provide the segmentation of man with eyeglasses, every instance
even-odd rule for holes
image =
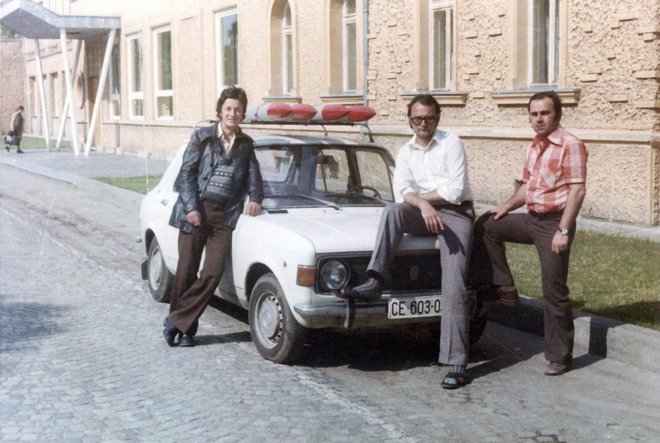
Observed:
[[[344,295],[355,299],[371,301],[380,299],[381,293],[389,267],[404,233],[437,236],[442,272],[442,314],[439,363],[452,366],[442,383],[443,388],[454,389],[467,384],[466,368],[469,344],[469,316],[467,303],[466,286],[474,212],[467,168],[467,156],[462,142],[457,135],[438,129],[440,107],[434,96],[427,94],[418,94],[408,104],[408,120],[414,135],[400,150],[397,156],[393,182],[396,203],[387,205],[382,214],[375,247],[367,271],[370,278],[363,284],[346,291]]]

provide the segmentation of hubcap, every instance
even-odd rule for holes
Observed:
[[[271,294],[265,297],[261,303],[258,312],[258,322],[261,334],[268,339],[274,341],[278,339],[281,326],[281,313],[280,306],[275,296]]]

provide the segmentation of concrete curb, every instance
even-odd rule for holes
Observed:
[[[613,359],[636,367],[654,372],[660,372],[660,333],[654,330],[633,325],[578,311],[574,311],[575,339],[575,348],[605,358]],[[510,327],[543,336],[543,301],[522,295],[517,306],[511,307],[500,305],[495,305],[489,314],[489,319]]]

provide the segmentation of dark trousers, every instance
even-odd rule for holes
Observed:
[[[201,210],[202,218],[202,223],[200,227],[195,227],[191,234],[179,232],[178,246],[179,258],[170,299],[170,321],[181,331],[187,332],[193,322],[201,316],[220,281],[223,272],[231,241],[232,230],[221,224],[223,213],[221,206],[209,201],[203,201]],[[205,255],[204,266],[197,277],[202,254],[205,249]]]
[[[569,265],[570,249],[562,253],[554,253],[551,249],[552,240],[558,229],[561,213],[542,214],[536,213],[514,213],[497,220],[491,215],[482,216],[475,225],[474,236],[474,260],[473,265],[476,274],[475,283],[482,284],[487,282],[496,285],[514,285],[513,277],[506,258],[505,242],[509,242],[535,245],[541,265],[541,274],[544,303],[544,342],[545,358],[550,361],[565,364],[571,363],[574,338],[574,324],[567,283]],[[570,230],[570,239],[574,239],[575,225]]]
[[[407,204],[396,203],[387,205],[382,214],[375,247],[368,269],[383,275],[387,273],[404,233],[419,235],[436,235],[438,247],[440,251],[440,264],[442,271],[442,290],[441,305],[442,313],[439,362],[445,364],[466,365],[469,351],[469,311],[467,301],[466,284],[474,214],[471,203],[460,206],[451,206],[439,209],[445,228],[437,235],[428,231],[420,210]]]

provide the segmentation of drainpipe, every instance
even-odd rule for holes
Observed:
[[[368,57],[369,53],[368,48],[368,30],[369,0],[363,0],[363,104],[368,106],[368,75],[369,61]]]
[[[369,0],[363,0],[363,104],[368,106],[368,95],[369,91],[368,84],[369,55],[368,44],[368,35],[369,29],[368,25],[369,7]],[[369,138],[373,143],[373,139],[370,129],[369,132]],[[364,137],[364,126],[361,129],[363,139]]]

